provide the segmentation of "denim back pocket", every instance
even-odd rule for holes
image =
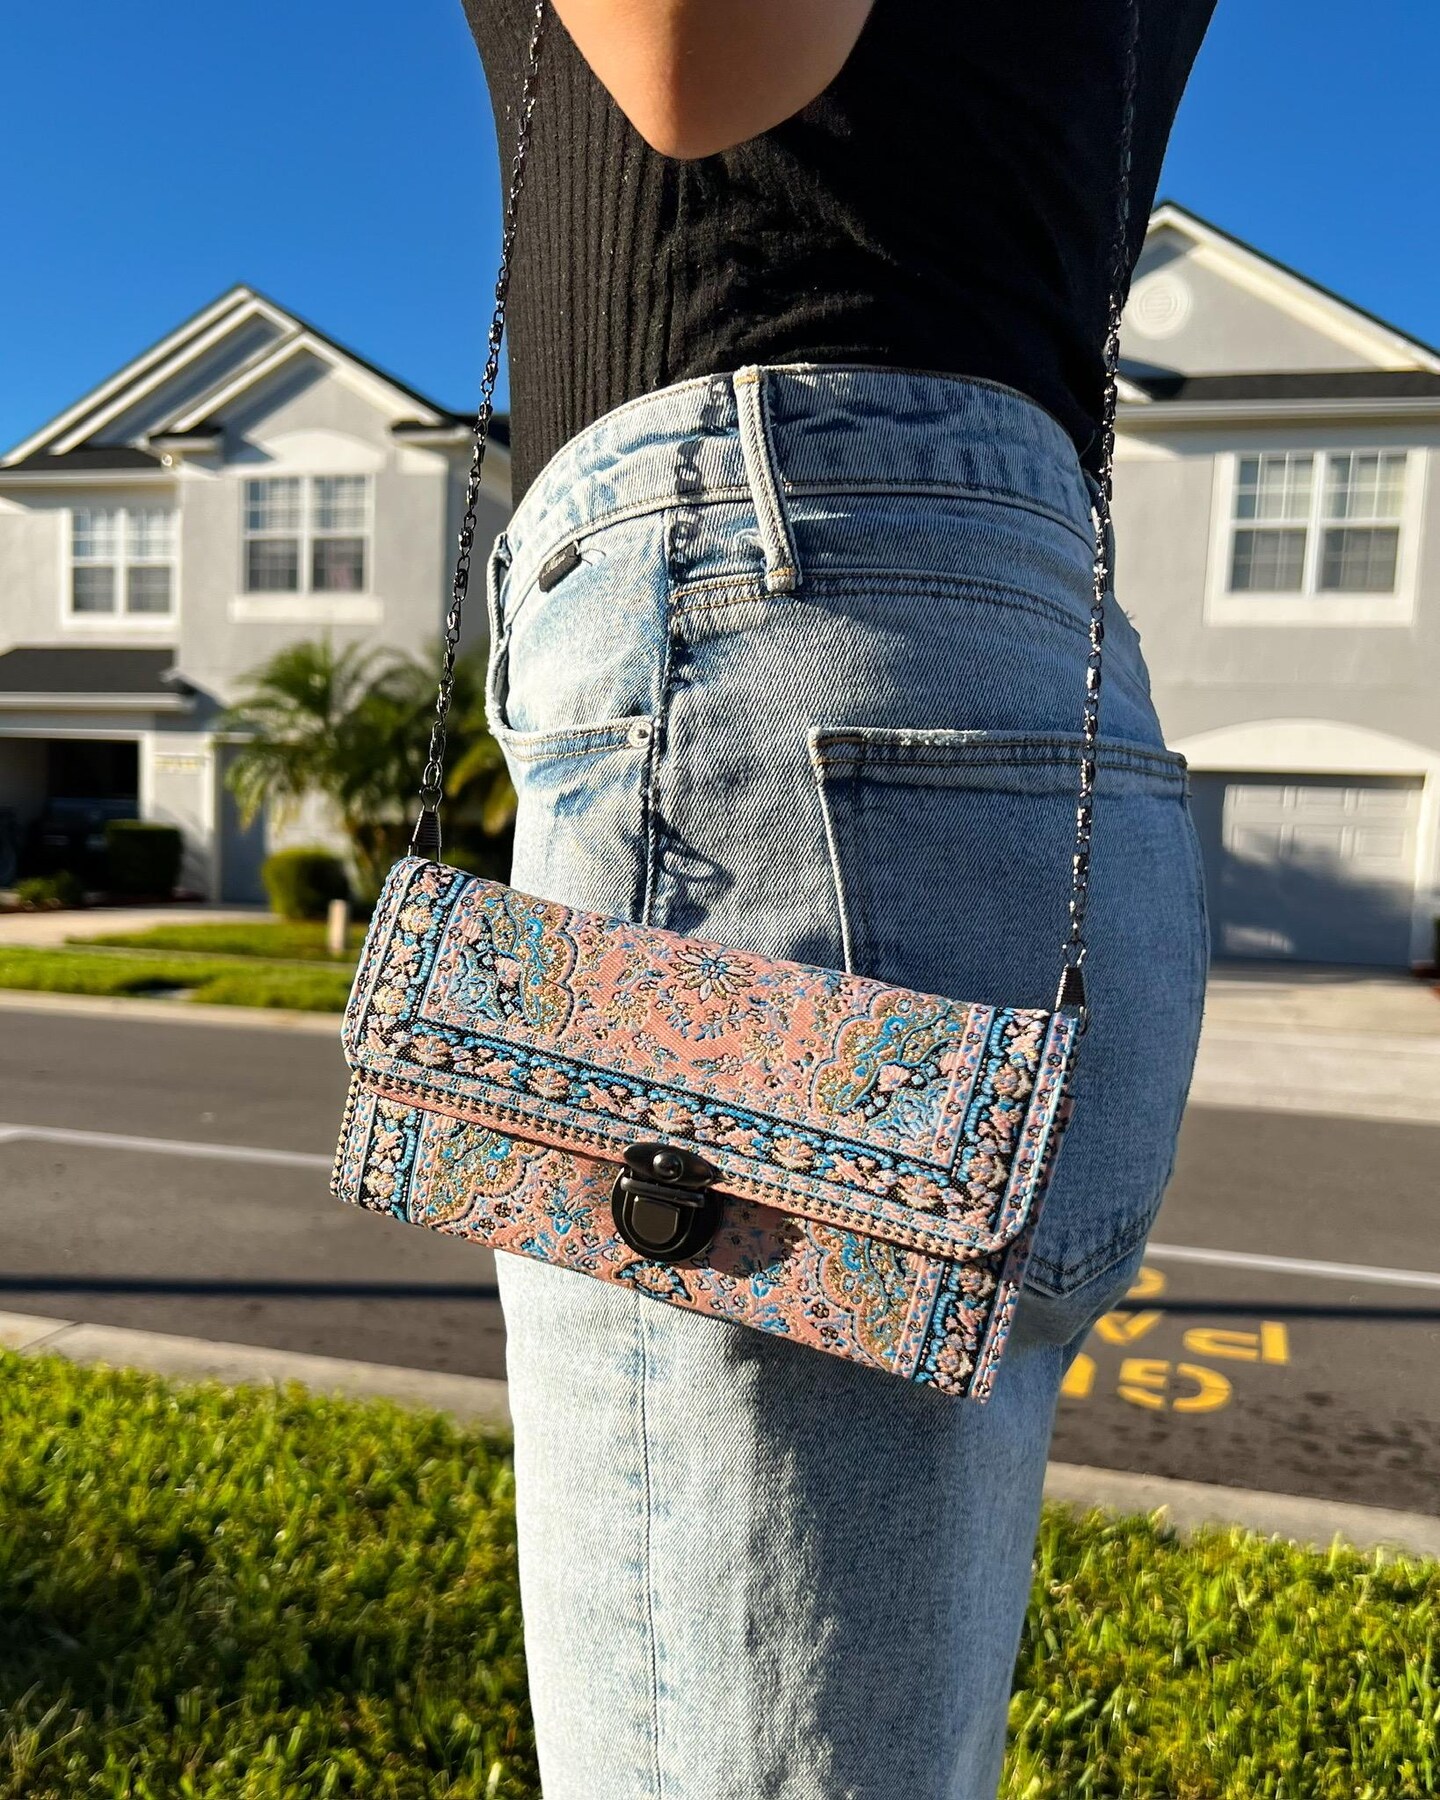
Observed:
[[[954,998],[1017,1006],[1053,1006],[1066,927],[1081,746],[1080,734],[821,726],[809,731],[810,760],[819,788],[847,966],[854,972]],[[1208,950],[1202,876],[1182,757],[1160,747],[1102,737],[1098,755],[1086,970],[1091,1022],[1080,1046],[1073,1115],[1044,1208],[1031,1267],[1030,1283],[1052,1293],[1069,1293],[1127,1253],[1147,1232],[1168,1180],[1196,1048]]]

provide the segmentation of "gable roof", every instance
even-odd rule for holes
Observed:
[[[1440,350],[1221,228],[1171,199],[1162,199],[1154,206],[1146,237],[1171,228],[1203,250],[1228,276],[1285,310],[1348,343],[1377,369],[1417,369],[1440,373]]]
[[[0,472],[63,472],[66,468],[140,466],[161,461],[150,448],[152,442],[205,436],[202,426],[214,429],[213,414],[303,355],[318,359],[370,388],[402,417],[410,433],[449,441],[470,422],[249,285],[237,284],[141,353],[0,458]],[[508,419],[499,416],[492,427],[492,438],[502,459],[508,452]],[[133,461],[79,460],[112,458],[127,453]]]

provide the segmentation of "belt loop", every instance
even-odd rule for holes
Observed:
[[[744,365],[732,375],[743,458],[765,556],[767,592],[777,594],[791,592],[800,585],[801,574],[778,471],[766,392],[766,370],[758,365]]]

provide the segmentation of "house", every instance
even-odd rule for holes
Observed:
[[[1215,955],[1402,966],[1431,956],[1440,883],[1440,354],[1170,202],[1155,210],[1125,313],[1116,467],[1117,597],[1140,631],[1166,740],[1189,758]]]
[[[223,773],[236,748],[216,734],[213,723],[255,668],[292,640],[325,636],[421,653],[433,647],[444,618],[470,452],[470,419],[448,411],[251,288],[237,285],[0,459],[0,886],[32,821],[49,809],[90,802],[118,814],[177,822],[186,844],[181,881],[219,901],[263,899],[257,872],[266,851],[282,841],[326,841],[327,821],[312,809],[281,833],[264,820],[243,832]],[[508,435],[500,418],[487,458],[478,536],[493,537],[509,513]],[[484,595],[471,596],[465,642],[484,631]]]

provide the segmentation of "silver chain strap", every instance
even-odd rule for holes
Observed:
[[[1111,513],[1121,322],[1129,268],[1129,221],[1132,153],[1139,49],[1139,0],[1127,0],[1116,212],[1109,263],[1109,294],[1105,343],[1100,477],[1092,513],[1095,540],[1078,800],[1067,933],[1062,946],[1063,969],[1056,1005],[1086,1016],[1082,965],[1088,951],[1083,932],[1088,900],[1106,597],[1111,583]],[[517,214],[536,95],[547,0],[536,0],[505,206],[501,254],[479,409],[472,430],[472,452],[450,605],[446,616],[443,663],[427,757],[419,793],[421,808],[411,840],[411,853],[435,861],[440,857],[439,804],[442,798],[447,716],[452,696],[455,663],[477,525],[477,506],[499,365]]]
[[[410,853],[436,862],[440,858],[441,840],[438,809],[443,793],[446,722],[453,692],[454,670],[477,527],[477,508],[499,367],[518,207],[537,89],[541,47],[546,17],[546,0],[536,0],[504,213],[501,254],[478,413],[472,427],[472,445],[457,559],[445,625],[443,659],[435,712],[419,794],[421,809],[411,837]]]
[[[1132,153],[1139,50],[1139,0],[1127,0],[1116,210],[1111,247],[1102,411],[1100,475],[1093,508],[1094,550],[1080,773],[1067,934],[1062,945],[1062,972],[1056,1006],[1077,1013],[1083,1030],[1087,1015],[1082,965],[1088,950],[1083,929],[1088,905],[1106,597],[1111,582],[1112,494],[1122,313],[1129,272],[1129,223]]]

